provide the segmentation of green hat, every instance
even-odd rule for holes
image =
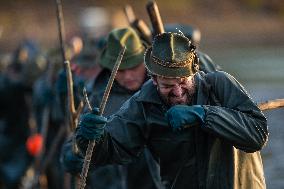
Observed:
[[[198,60],[195,51],[195,47],[192,45],[190,40],[186,37],[180,34],[174,33],[163,33],[155,37],[151,48],[148,48],[145,53],[144,61],[147,69],[151,74],[166,77],[174,78],[181,77],[185,77],[193,75],[198,69]]]
[[[143,59],[145,50],[145,48],[139,38],[139,37],[135,31],[129,27],[125,28],[112,30],[109,34],[107,40],[106,47],[103,51],[101,55],[100,61],[100,65],[110,70],[114,69],[113,68],[120,51],[124,46],[126,46],[126,50],[123,57],[119,70],[122,70],[132,68],[142,63],[143,63]]]

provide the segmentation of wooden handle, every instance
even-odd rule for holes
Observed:
[[[132,6],[128,5],[127,4],[124,8],[124,12],[128,21],[129,24],[132,24],[136,19],[136,17],[132,8]]]
[[[153,30],[153,36],[160,34],[165,32],[164,27],[160,14],[158,7],[155,1],[149,1],[146,6],[147,11],[150,18]]]
[[[135,28],[140,36],[140,38],[146,42],[147,42],[148,45],[151,45],[152,41],[152,36],[151,31],[147,25],[144,21],[140,19],[136,19],[131,25],[134,29]]]
[[[124,54],[126,49],[126,47],[123,47],[123,48],[120,52],[113,69],[107,85],[104,93],[102,101],[100,105],[99,111],[99,115],[102,115],[104,111],[106,103],[108,99],[111,88],[117,72],[122,60]],[[90,141],[87,148],[86,154],[84,160],[82,171],[80,175],[79,189],[84,189],[86,185],[86,180],[88,173],[89,168],[94,147],[95,147],[95,141]],[[88,109],[92,109],[90,105]]]
[[[258,104],[258,107],[263,111],[265,111],[278,108],[284,107],[284,99],[274,99],[276,100],[271,100],[264,102]]]

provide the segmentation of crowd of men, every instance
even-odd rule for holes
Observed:
[[[9,64],[1,67],[0,74],[0,189],[33,188],[48,188],[52,189],[75,188],[83,166],[84,158],[89,141],[95,140],[96,144],[87,181],[86,188],[131,189],[135,188],[148,189],[215,188],[265,188],[265,183],[261,159],[259,152],[267,140],[268,133],[266,119],[239,82],[213,62],[209,56],[199,50],[200,33],[196,35],[199,31],[188,25],[175,24],[166,26],[166,32],[155,36],[150,44],[140,38],[138,31],[131,27],[115,28],[93,42],[76,38],[67,49],[66,56],[70,60],[73,77],[75,108],[84,100],[83,89],[86,88],[93,110],[83,109],[76,131],[70,131],[69,126],[68,92],[66,72],[63,63],[60,48],[50,49],[46,54],[42,53],[36,44],[31,41],[24,41],[14,53]],[[104,114],[98,116],[98,110],[108,81],[119,53],[124,46],[126,49],[114,81]]]

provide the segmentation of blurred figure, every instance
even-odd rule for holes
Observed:
[[[106,40],[105,41],[106,36],[111,29],[112,28],[111,23],[110,13],[104,8],[102,7],[88,7],[81,12],[79,19],[80,27],[80,31],[84,49],[88,49],[97,52],[99,52],[104,48]]]
[[[44,56],[43,56],[37,43],[32,40],[27,39],[27,40],[22,41],[18,47],[13,54],[12,61],[12,63],[17,63],[22,65],[22,78],[26,87],[32,90],[33,85],[36,79],[40,77],[44,72],[45,71],[47,66],[47,62]]]
[[[72,55],[73,57],[77,55],[82,51],[83,47],[83,40],[82,38],[78,36],[73,36],[75,37],[72,37],[69,43],[70,43],[70,46],[72,50]]]
[[[97,52],[95,52],[91,49],[83,49],[83,51],[72,59],[72,70],[75,75],[86,83],[90,82],[90,81],[94,80],[97,76],[101,70],[101,69],[97,63]]]
[[[80,27],[82,30],[83,35],[87,37],[88,38],[99,38],[103,36],[110,31],[111,27],[110,16],[106,9],[102,7],[88,7],[82,11],[79,19]]]
[[[4,73],[8,66],[11,61],[10,58],[11,60],[11,55],[7,54],[0,54],[0,73]]]
[[[7,141],[11,143],[7,146],[2,148],[8,150],[7,152],[3,151],[7,159],[3,160],[3,164],[1,166],[1,173],[6,183],[4,185],[9,188],[18,188],[22,177],[26,171],[32,159],[26,149],[26,141],[30,133],[30,127],[32,122],[31,113],[31,102],[33,86],[34,81],[43,73],[46,67],[46,62],[44,58],[41,54],[38,46],[33,40],[25,40],[20,43],[17,49],[13,52],[10,64],[7,67],[2,76],[1,89],[1,110],[3,107],[1,117],[4,121],[1,131],[5,137],[1,137],[5,142],[8,136],[9,140]],[[9,152],[8,149],[12,149],[16,146],[14,151]],[[3,142],[4,147],[7,143]]]
[[[98,76],[88,85],[88,91],[92,92],[91,102],[92,106],[98,106],[101,100],[107,83],[119,52],[125,44],[127,49],[115,79],[110,96],[107,103],[104,115],[109,116],[119,109],[122,103],[126,101],[133,94],[138,91],[147,78],[146,74],[146,70],[143,64],[143,57],[145,48],[142,44],[137,34],[130,28],[114,29],[108,36],[107,45],[101,55],[99,63],[102,67],[102,69]],[[104,188],[122,189],[127,188],[157,188],[153,181],[151,173],[149,171],[146,159],[153,165],[154,162],[146,148],[144,152],[137,160],[137,161],[127,166],[107,166],[99,167],[92,171],[88,181],[88,187],[97,189]],[[72,173],[80,173],[83,159],[82,155],[73,155],[71,149],[71,144],[70,142],[65,145],[63,152],[63,158],[65,167]],[[146,187],[140,183],[138,178],[143,174],[143,183],[147,185]],[[157,175],[158,170],[155,170]]]
[[[0,74],[0,150],[1,148],[0,157],[0,186],[6,189],[14,189],[18,188],[21,181],[21,179],[30,163],[31,157],[28,155],[25,144],[30,131],[29,128],[29,116],[30,111],[29,104],[30,102],[27,97],[30,93],[22,79],[23,65],[17,62],[13,62],[15,63],[10,64],[4,72]]]
[[[56,94],[55,87],[55,82],[57,78],[58,72],[63,66],[63,63],[60,50],[59,48],[55,49],[51,49],[47,55],[48,63],[48,68],[44,74],[36,81],[34,85],[33,98],[33,108],[36,120],[37,127],[38,133],[43,133],[45,129],[47,132],[44,143],[45,143],[45,151],[42,157],[41,162],[42,163],[47,155],[50,151],[50,148],[60,128],[61,127],[65,127],[64,122],[64,114],[59,102],[59,98]],[[63,170],[61,165],[59,161],[59,152],[64,139],[63,137],[51,161],[47,166],[45,172],[47,179],[48,188],[60,189],[63,188]],[[47,123],[43,122],[47,119]]]

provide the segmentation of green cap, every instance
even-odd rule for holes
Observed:
[[[186,37],[180,34],[174,33],[163,33],[155,37],[151,48],[148,48],[145,53],[144,62],[147,69],[151,74],[166,77],[174,78],[181,77],[185,77],[193,75],[197,70],[196,66],[198,65],[198,60],[195,51],[195,47],[192,45],[190,40]]]
[[[126,46],[126,50],[123,57],[119,70],[129,69],[134,67],[144,62],[143,61],[143,60],[145,49],[139,37],[135,31],[132,28],[128,27],[126,28],[116,29],[110,32],[107,39],[106,47],[103,51],[100,58],[100,62],[99,62],[101,66],[110,70],[114,69],[113,68],[120,51],[124,46]]]

